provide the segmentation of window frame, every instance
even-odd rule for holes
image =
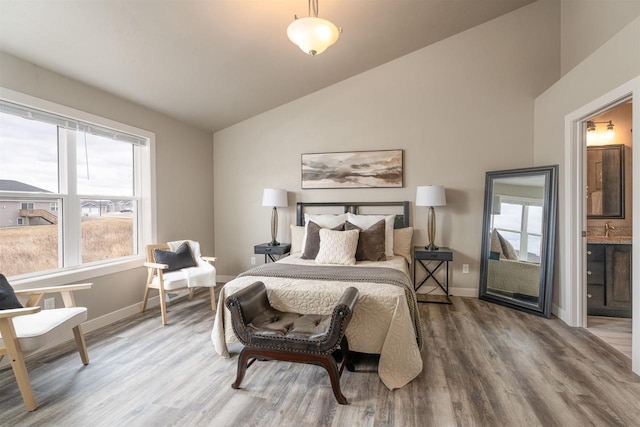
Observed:
[[[0,98],[13,103],[117,130],[142,137],[147,139],[148,145],[141,147],[134,159],[135,180],[139,183],[140,195],[135,197],[139,202],[137,219],[137,233],[134,237],[138,245],[138,254],[112,260],[108,260],[16,276],[12,280],[12,285],[18,289],[45,285],[52,286],[84,280],[99,276],[116,273],[140,267],[145,260],[145,246],[156,241],[157,232],[156,217],[155,134],[155,133],[116,121],[11,90],[0,86]],[[62,206],[58,206],[59,211],[65,211],[65,200],[70,195],[62,193],[63,185],[59,194],[0,192],[0,196],[32,200],[40,198],[49,199],[53,196],[61,199]],[[63,213],[64,226],[69,227],[79,233],[79,222],[70,221],[70,215]],[[65,250],[65,255],[69,250],[78,252],[79,248],[70,247]],[[75,144],[68,144],[67,148],[71,146],[75,147]],[[79,211],[74,217],[79,217]],[[75,239],[81,245],[81,240]]]

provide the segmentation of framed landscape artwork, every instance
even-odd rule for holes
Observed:
[[[302,154],[301,160],[302,172],[302,189],[368,188],[403,188],[403,149],[397,150],[390,150],[320,153]]]

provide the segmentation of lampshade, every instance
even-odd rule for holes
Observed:
[[[417,186],[416,202],[416,206],[427,206],[431,207],[436,206],[445,206],[446,204],[445,190],[443,186],[437,185],[431,185],[427,186]]]
[[[307,17],[294,20],[288,27],[287,32],[288,38],[304,52],[312,56],[322,53],[330,46],[334,44],[339,38],[340,30],[336,25],[329,21],[318,17]]]
[[[287,196],[287,191],[284,189],[280,189],[270,188],[265,190],[264,188],[262,206],[279,207],[288,207]]]

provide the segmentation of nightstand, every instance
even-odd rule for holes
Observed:
[[[266,264],[270,260],[274,262],[290,253],[291,247],[291,243],[281,243],[276,246],[272,246],[267,243],[263,243],[254,246],[254,254],[264,254]]]
[[[448,289],[449,285],[449,262],[453,260],[453,252],[449,248],[441,247],[437,250],[428,250],[423,246],[414,246],[414,290],[416,291],[430,279],[434,280],[439,288],[444,292],[444,295],[417,294],[417,298],[419,302],[449,304],[453,304],[449,297]],[[427,275],[420,283],[416,285],[416,268],[418,264],[423,268]],[[444,265],[446,269],[446,275],[443,285],[434,274]],[[430,268],[430,262],[437,262],[434,268]]]

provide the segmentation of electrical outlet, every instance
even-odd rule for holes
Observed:
[[[463,274],[468,274],[469,272],[469,264],[463,264],[462,269]]]
[[[54,309],[55,307],[55,298],[49,298],[44,300],[44,308],[45,310]]]
[[[251,265],[256,265],[256,257],[251,257],[250,260]]]

